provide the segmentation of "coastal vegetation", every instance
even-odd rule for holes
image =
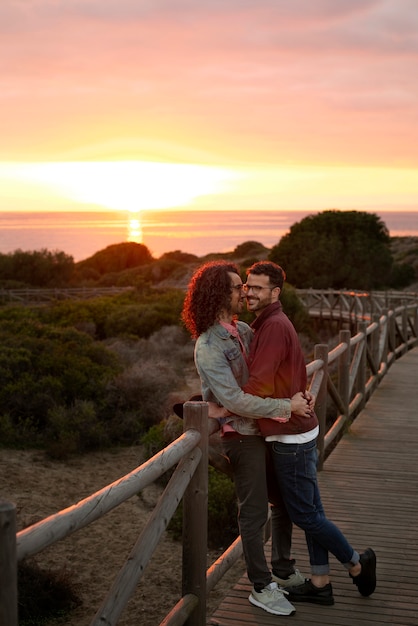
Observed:
[[[181,311],[186,287],[193,270],[203,262],[223,257],[238,263],[245,281],[245,268],[260,259],[273,259],[285,268],[288,279],[281,298],[285,310],[308,345],[315,343],[314,332],[294,288],[417,289],[418,273],[418,238],[390,238],[384,225],[376,216],[355,212],[326,211],[292,226],[289,233],[270,250],[255,241],[246,241],[227,254],[212,254],[201,258],[176,249],[155,260],[146,247],[135,243],[114,244],[78,263],[61,251],[18,251],[0,256],[0,371],[2,382],[0,393],[0,446],[7,448],[38,448],[50,458],[61,461],[96,450],[139,444],[150,457],[181,433],[181,420],[173,415],[172,405],[200,391],[193,363],[193,344],[181,323]],[[224,545],[237,535],[235,496],[230,478],[209,468],[209,540],[212,546]],[[68,289],[75,288],[122,287],[127,289],[118,294],[73,300],[56,298],[45,304],[25,302],[13,303],[8,296],[11,290]],[[20,565],[20,596],[31,617],[29,623],[45,623],[45,609],[40,605],[40,621],[32,621],[34,594],[27,600],[25,593],[41,578],[36,563]],[[54,597],[60,597],[62,585],[65,602],[54,609],[56,615],[77,602],[71,579],[62,572],[52,587]],[[179,508],[170,525],[170,534],[179,538],[181,530],[181,512]],[[42,599],[44,595],[37,591],[36,597]],[[45,584],[52,584],[50,574]],[[47,596],[44,605],[51,607]],[[22,607],[22,624],[26,615]]]
[[[281,298],[284,308],[299,332],[314,341],[313,330],[297,296],[295,287],[370,289],[381,288],[401,289],[418,281],[418,242],[391,241],[384,223],[374,213],[325,211],[293,225],[289,232],[270,250],[255,241],[244,242],[228,255],[212,254],[202,258],[180,251],[172,251],[155,260],[143,244],[129,243],[113,244],[78,264],[60,251],[17,251],[0,257],[0,371],[2,379],[0,394],[0,440],[2,446],[39,446],[56,459],[98,448],[140,441],[150,428],[169,419],[174,395],[200,391],[193,364],[193,345],[181,322],[181,311],[186,287],[191,274],[200,263],[223,256],[238,263],[245,281],[245,268],[255,261],[267,258],[279,263],[285,268],[288,278]],[[53,299],[48,305],[13,304],[5,296],[13,289],[57,287],[69,288],[76,287],[125,287],[122,293],[88,299],[68,300]],[[244,313],[243,318],[250,322],[252,317]]]

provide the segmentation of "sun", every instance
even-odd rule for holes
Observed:
[[[118,161],[116,162],[75,162],[35,163],[17,166],[16,173],[20,178],[44,185],[59,195],[77,202],[95,205],[106,208],[138,212],[145,209],[160,209],[190,205],[197,197],[221,192],[234,176],[232,172],[223,168],[192,164],[180,164],[139,161]]]

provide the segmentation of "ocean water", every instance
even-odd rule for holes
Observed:
[[[246,241],[257,241],[268,247],[275,245],[291,226],[313,212],[291,211],[249,211],[240,213],[231,211],[144,211],[139,214],[123,212],[42,212],[34,213],[14,212],[0,212],[0,254],[17,250],[32,251],[45,248],[52,251],[62,251],[72,256],[75,261],[80,261],[111,244],[132,241],[146,245],[156,259],[165,252],[178,250],[202,256],[212,252],[227,252]],[[391,236],[418,236],[418,212],[376,212],[386,225]]]

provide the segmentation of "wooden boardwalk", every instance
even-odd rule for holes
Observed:
[[[324,469],[319,475],[322,498],[328,517],[339,526],[353,546],[360,552],[369,546],[377,553],[377,589],[370,598],[361,597],[346,572],[333,556],[330,557],[332,581],[336,605],[329,607],[295,602],[296,612],[292,617],[274,616],[247,602],[251,587],[245,574],[238,582],[208,620],[209,626],[326,626],[380,626],[388,624],[392,626],[418,626],[418,347],[395,362],[351,428],[325,463]],[[293,544],[298,567],[305,576],[310,576],[304,537],[299,529],[295,529]]]

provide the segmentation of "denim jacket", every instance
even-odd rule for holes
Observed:
[[[243,392],[241,388],[248,380],[248,368],[237,338],[233,337],[222,325],[216,323],[198,338],[196,342],[194,355],[196,367],[201,380],[202,394],[204,400],[215,402],[225,407],[230,411],[235,414],[229,424],[242,435],[260,434],[256,419],[247,418],[275,417],[290,418],[290,399],[260,398]],[[243,345],[248,351],[253,335],[253,330],[245,323],[238,320],[237,325]]]

